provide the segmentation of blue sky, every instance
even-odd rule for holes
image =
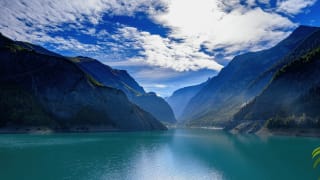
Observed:
[[[235,55],[250,51],[256,51],[271,47],[287,36],[300,24],[316,26],[320,26],[320,2],[316,0],[232,0],[228,1],[218,0],[0,0],[0,32],[16,40],[27,41],[41,45],[53,51],[69,56],[83,55],[95,58],[106,64],[119,69],[125,69],[148,91],[153,91],[162,96],[168,96],[175,90],[182,87],[200,83],[217,74]]]

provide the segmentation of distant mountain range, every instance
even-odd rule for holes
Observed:
[[[71,58],[65,57],[47,50],[41,47],[29,43],[14,41],[0,35],[0,128],[9,131],[22,131],[32,128],[47,128],[57,131],[76,131],[105,130],[157,130],[166,129],[153,115],[147,112],[137,105],[130,102],[130,93],[145,96],[151,96],[150,100],[163,106],[163,100],[153,94],[147,94],[125,71],[115,70],[96,61],[88,58],[81,57]],[[159,107],[163,109],[168,110],[168,114],[173,113],[169,107]],[[93,71],[92,67],[97,68],[97,73]],[[173,114],[172,118],[167,120],[175,121]]]
[[[275,46],[269,49],[256,52],[252,52],[237,56],[216,76],[212,78],[192,94],[179,119],[187,126],[217,126],[226,127],[230,129],[236,128],[240,131],[249,132],[255,132],[264,127],[270,128],[281,127],[315,127],[320,116],[320,111],[317,111],[318,106],[319,86],[320,77],[318,68],[320,40],[320,28],[316,27],[300,26],[288,37]],[[188,91],[188,88],[175,91],[181,94]],[[175,112],[181,114],[181,110],[174,108]],[[175,99],[176,95],[175,93],[168,99]],[[176,103],[169,101],[170,105]]]
[[[190,86],[182,88],[177,90],[169,97],[165,100],[169,103],[173,110],[178,121],[179,120],[182,115],[184,110],[188,104],[192,97],[194,97],[210,80],[209,78],[208,81],[205,82],[198,85]]]

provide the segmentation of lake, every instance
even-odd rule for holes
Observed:
[[[148,179],[157,179],[161,180],[170,179],[242,179],[246,180],[279,179],[297,179],[310,180],[320,178],[320,169],[312,169],[311,151],[320,144],[320,138],[288,137],[273,136],[269,137],[260,137],[253,135],[233,135],[220,130],[190,129],[178,129],[162,132],[123,132],[39,135],[31,134],[0,134],[0,180],[30,179],[34,180],[63,179],[81,180],[94,179]]]

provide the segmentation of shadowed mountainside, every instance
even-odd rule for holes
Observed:
[[[278,65],[284,57],[296,48],[308,37],[318,30],[320,28],[304,26],[300,26],[288,37],[275,46],[269,49],[261,51],[248,53],[237,56],[224,68],[221,71],[217,76],[212,78],[190,101],[186,107],[181,118],[184,120],[185,124],[193,126],[202,126],[213,125],[224,126],[228,124],[236,113],[262,91],[270,81],[272,79],[274,71],[269,70]]]
[[[320,81],[320,29],[308,38],[297,48],[280,63],[284,65],[277,70],[271,82],[263,92],[247,105],[240,110],[235,116],[233,122],[229,128],[235,128],[240,131],[257,131],[264,126],[271,130],[295,128],[320,128],[320,113],[319,109],[320,99],[320,92],[319,94]],[[264,122],[257,124],[257,120]]]
[[[16,130],[27,127],[44,127],[59,131],[61,130],[66,131],[78,128],[89,130],[96,127],[116,130],[142,130],[167,129],[151,115],[128,101],[126,96],[122,91],[102,85],[91,76],[80,69],[77,65],[66,58],[34,45],[28,43],[16,42],[0,35],[0,55],[1,59],[0,74],[0,125],[1,129],[12,128]]]

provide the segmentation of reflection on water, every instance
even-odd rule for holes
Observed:
[[[74,134],[28,135],[0,135],[0,179],[131,179],[232,179],[316,179],[319,174],[313,169],[310,154],[313,148],[320,144],[320,140],[316,138],[276,137],[260,137],[252,135],[233,135],[217,130],[191,129],[193,130],[172,130],[165,132],[108,133]]]

